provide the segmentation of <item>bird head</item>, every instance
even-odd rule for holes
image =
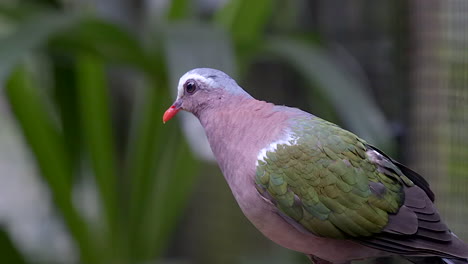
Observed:
[[[178,86],[178,93],[176,101],[166,111],[163,116],[163,122],[165,123],[174,117],[181,109],[192,113],[197,116],[207,108],[212,108],[221,107],[226,103],[226,99],[233,95],[242,95],[250,97],[230,76],[221,71],[208,68],[199,68],[189,71],[180,78]]]

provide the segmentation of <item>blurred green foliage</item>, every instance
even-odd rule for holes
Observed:
[[[0,17],[7,29],[0,37],[0,77],[5,84],[5,92],[23,134],[33,154],[41,175],[51,192],[56,207],[79,250],[80,261],[84,263],[138,263],[157,258],[165,247],[192,186],[198,163],[192,155],[175,122],[162,127],[161,117],[164,110],[172,101],[169,90],[174,90],[179,76],[193,67],[211,67],[218,68],[242,79],[252,63],[260,58],[271,58],[292,66],[309,86],[320,91],[337,110],[339,116],[353,130],[374,143],[388,148],[392,142],[388,127],[380,111],[356,80],[337,66],[319,43],[275,31],[272,25],[279,1],[269,0],[254,1],[231,0],[208,20],[195,19],[189,0],[172,1],[161,19],[143,26],[138,34],[93,12],[89,7],[69,8],[68,2],[80,5],[80,1],[38,1],[33,3],[22,1],[0,4]],[[130,109],[125,109],[129,122],[117,114],[120,106],[110,83],[115,76],[111,71],[117,67],[122,67],[136,74],[141,81]],[[100,214],[98,223],[86,219],[73,200],[73,186],[80,177],[93,177],[100,202]],[[118,131],[119,121],[129,125],[124,132]],[[20,259],[9,245],[11,257]]]

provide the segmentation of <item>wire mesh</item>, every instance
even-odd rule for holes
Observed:
[[[409,140],[405,144],[408,151],[411,165],[429,180],[437,196],[437,206],[453,231],[464,240],[468,240],[468,229],[466,229],[466,220],[468,216],[468,91],[468,26],[468,2],[462,0],[432,1],[412,1],[410,6],[412,50],[411,56],[410,89],[412,97],[411,113],[409,126],[410,132]]]

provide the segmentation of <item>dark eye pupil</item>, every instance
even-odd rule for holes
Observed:
[[[193,82],[188,82],[186,85],[186,89],[187,93],[193,93],[196,89],[196,84]]]

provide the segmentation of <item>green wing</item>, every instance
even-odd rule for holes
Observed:
[[[294,119],[291,129],[292,139],[287,143],[277,145],[276,150],[268,151],[264,160],[259,160],[256,173],[256,183],[259,191],[276,205],[279,210],[299,223],[308,230],[317,235],[334,238],[370,236],[375,233],[381,232],[388,222],[388,214],[397,212],[404,200],[403,184],[412,185],[411,181],[404,176],[392,163],[380,165],[365,153],[368,148],[366,143],[353,134],[319,118],[313,116]]]

